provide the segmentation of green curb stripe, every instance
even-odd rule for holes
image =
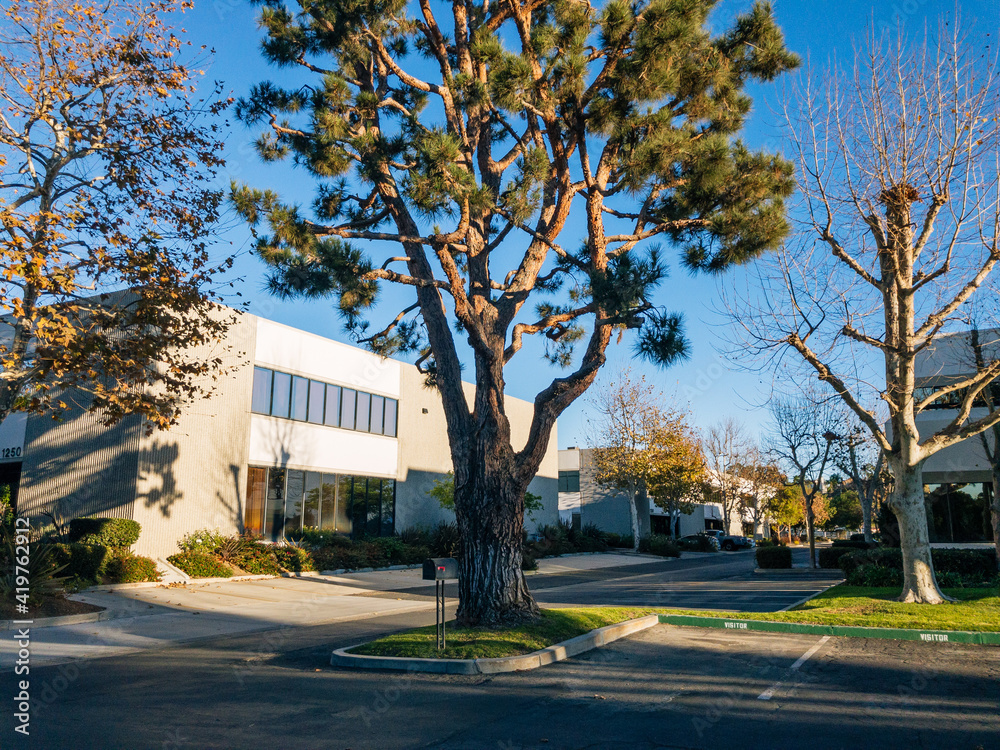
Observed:
[[[722,618],[659,614],[660,623],[683,626],[705,627],[738,631],[742,630],[784,633],[793,633],[850,637],[859,637],[936,642],[1000,645],[1000,633],[906,629],[830,625],[731,619]]]

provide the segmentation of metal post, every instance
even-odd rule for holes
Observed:
[[[444,581],[439,579],[436,583],[435,612],[436,610],[436,644],[438,650],[443,650],[446,644],[445,635],[445,610]]]

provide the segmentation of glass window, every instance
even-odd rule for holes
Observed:
[[[385,401],[384,428],[384,434],[391,437],[395,437],[397,433],[397,400],[387,398]]]
[[[253,375],[252,396],[252,412],[262,414],[270,414],[272,377],[272,371],[264,368],[255,367]]]
[[[273,377],[273,388],[272,407],[271,414],[274,416],[288,418],[289,414],[290,404],[291,376],[285,373],[274,372]]]
[[[317,472],[305,472],[305,489],[304,493],[302,525],[303,528],[320,528],[320,515],[322,484],[322,475]]]
[[[361,536],[366,534],[367,514],[367,477],[354,477],[351,511],[351,517],[354,536]]]
[[[292,393],[291,418],[300,421],[305,421],[307,417],[308,403],[308,379],[296,376],[292,380]]]
[[[264,537],[277,542],[283,533],[285,486],[285,469],[269,469],[267,483],[267,498],[264,521]]]
[[[360,431],[369,432],[370,409],[371,395],[363,392],[358,392],[357,397],[356,424],[356,429]]]
[[[376,537],[380,535],[381,527],[381,515],[382,493],[381,489],[382,481],[374,478],[369,478],[367,486],[367,517],[366,530],[368,535]]]
[[[325,384],[317,381],[310,381],[309,392],[308,421],[317,424],[323,424],[324,418]]]
[[[326,407],[324,419],[324,424],[336,427],[340,425],[340,387],[333,385],[326,385]]]
[[[304,472],[296,470],[287,470],[287,485],[284,515],[284,529],[283,536],[288,537],[296,537],[300,534],[302,527],[304,484]]]
[[[337,479],[336,475],[328,474],[322,475],[322,487],[321,528],[325,530],[332,530],[336,529],[337,493]]]
[[[263,534],[265,506],[267,494],[267,469],[262,468],[248,467],[248,485],[244,525],[244,530],[256,534]]]
[[[345,388],[342,389],[340,426],[346,429],[355,429],[355,422],[356,391]]]
[[[349,476],[339,476],[337,481],[338,487],[338,499],[336,513],[336,531],[350,534],[352,531],[352,495],[353,477]]]
[[[384,397],[372,395],[371,399],[371,419],[370,417],[371,432],[377,434],[383,434]]]
[[[580,492],[580,475],[579,471],[560,471],[558,479],[558,492]]]
[[[395,480],[382,480],[381,533],[382,536],[392,536],[395,530],[394,525],[395,497]]]

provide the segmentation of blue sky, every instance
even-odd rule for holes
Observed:
[[[664,371],[633,360],[630,342],[610,348],[609,362],[597,386],[629,364],[679,403],[690,407],[697,425],[704,428],[729,415],[739,418],[753,433],[766,429],[767,413],[761,406],[771,394],[771,374],[744,371],[724,356],[726,320],[717,312],[718,285],[740,284],[745,271],[734,271],[722,278],[693,277],[680,268],[667,248],[672,272],[657,300],[669,309],[685,312],[691,348],[691,358]],[[814,0],[775,1],[776,16],[785,33],[788,46],[818,69],[834,57],[846,62],[872,22],[879,28],[901,28],[908,34],[919,34],[926,24],[935,24],[943,12],[954,15],[956,5],[936,0],[884,0],[877,2]],[[245,95],[253,83],[267,79],[280,82],[288,75],[267,66],[259,55],[260,34],[256,22],[257,9],[243,0],[196,0],[196,8],[182,17],[190,42],[216,49],[216,55],[206,70],[206,78],[219,80],[237,97]],[[249,230],[236,222],[226,234],[227,249],[241,252],[234,274],[244,279],[237,286],[254,314],[339,340],[349,341],[330,302],[278,301],[262,291],[263,264],[249,254]],[[289,200],[309,203],[313,185],[307,174],[284,166],[264,165],[257,159],[251,144],[257,134],[232,121],[227,140],[227,169],[220,179],[225,186],[231,178],[253,186],[274,188]],[[781,143],[775,108],[782,95],[782,81],[752,89],[756,103],[745,137],[752,147],[780,151]],[[508,366],[507,393],[529,400],[560,372],[526,348]],[[966,0],[959,4],[962,26],[996,40],[1000,19],[995,0]],[[586,446],[588,399],[585,395],[559,419],[558,447]],[[725,28],[732,17],[753,5],[747,0],[722,0],[711,19],[717,29]],[[377,321],[396,314],[401,296],[389,290]]]

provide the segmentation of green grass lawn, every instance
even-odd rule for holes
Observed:
[[[447,649],[440,651],[436,650],[435,626],[424,627],[385,637],[351,649],[350,653],[363,655],[461,659],[506,657],[530,653],[598,628],[655,613],[655,610],[638,608],[594,607],[542,610],[542,619],[536,623],[507,630],[497,631],[474,628],[457,628],[450,624],[447,630]]]
[[[1000,590],[993,588],[944,589],[945,593],[961,601],[939,605],[908,604],[893,601],[899,594],[899,588],[868,588],[837,585],[791,611],[770,613],[748,613],[694,610],[660,610],[664,613],[733,619],[853,626],[929,630],[947,630],[984,632],[1000,632]]]

